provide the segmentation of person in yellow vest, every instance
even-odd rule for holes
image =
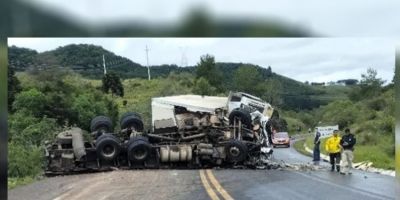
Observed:
[[[340,166],[341,152],[341,148],[340,144],[341,138],[338,133],[338,130],[334,130],[333,135],[327,139],[327,140],[325,143],[325,149],[329,154],[331,166],[331,171],[335,171],[335,165],[336,167],[337,172],[340,172]]]

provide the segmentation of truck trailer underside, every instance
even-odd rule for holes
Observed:
[[[206,99],[195,99],[194,95],[190,96],[196,101],[190,101],[186,95],[186,101],[180,101],[175,98],[154,98],[152,102],[153,117],[152,124],[152,130],[144,131],[142,119],[137,113],[131,112],[125,113],[120,120],[120,131],[113,133],[113,128],[110,118],[103,116],[95,117],[91,122],[90,139],[84,139],[84,131],[76,127],[66,131],[59,133],[55,141],[47,146],[46,151],[47,165],[45,174],[50,175],[101,171],[113,169],[161,169],[166,168],[185,169],[208,168],[213,167],[230,168],[238,165],[251,168],[268,165],[272,152],[270,140],[271,130],[265,118],[264,121],[257,116],[258,111],[241,108],[232,109],[229,114],[223,103],[228,100],[217,97],[208,105]]]

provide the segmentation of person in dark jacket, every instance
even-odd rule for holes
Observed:
[[[340,174],[341,174],[345,175],[346,173],[351,175],[352,163],[354,156],[353,157],[354,145],[356,144],[356,140],[355,136],[351,133],[350,134],[350,129],[346,128],[345,131],[345,133],[342,138],[340,142],[340,146],[342,147],[342,156],[341,154],[342,160]]]
[[[313,157],[313,161],[320,161],[320,137],[321,135],[319,131],[317,131],[315,135],[314,142]]]

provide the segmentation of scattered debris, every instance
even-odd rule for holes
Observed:
[[[373,163],[374,162],[367,161],[363,161],[361,162],[352,164],[354,168],[359,170],[381,174],[390,176],[395,177],[395,171],[393,170],[388,170],[376,168],[372,167]],[[329,161],[329,156],[325,155],[321,153],[320,157],[324,160]],[[312,153],[313,151],[304,144],[304,147],[307,152]]]

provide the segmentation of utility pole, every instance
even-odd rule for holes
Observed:
[[[146,54],[147,65],[148,71],[148,80],[151,80],[151,78],[149,66],[148,53],[149,50],[146,44],[146,50],[145,48]]]
[[[103,65],[104,71],[104,75],[106,75],[107,71],[106,72],[105,58],[103,53]]]
[[[180,47],[181,51],[181,67],[186,67],[188,64],[186,53],[186,47]]]

